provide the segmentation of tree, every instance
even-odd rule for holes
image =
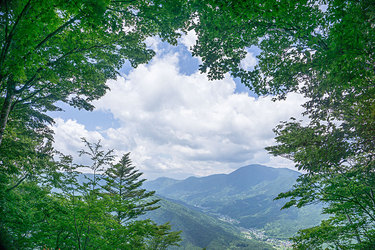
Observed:
[[[338,246],[351,249],[355,248],[364,249],[374,247],[375,202],[374,195],[375,180],[373,160],[366,155],[360,152],[361,145],[356,146],[357,142],[348,140],[352,139],[341,126],[316,124],[316,126],[303,127],[298,122],[289,122],[279,126],[276,130],[277,135],[276,139],[280,145],[268,148],[274,155],[285,155],[291,157],[300,166],[309,171],[305,174],[299,177],[296,184],[291,191],[279,195],[276,199],[291,198],[284,208],[295,206],[299,207],[320,201],[326,204],[323,212],[330,215],[330,219],[322,222],[319,227],[303,230],[294,239],[297,247],[302,249],[319,244],[313,239],[319,236],[317,232],[325,231],[325,228],[332,228],[323,236],[324,240],[318,241],[322,244],[331,243]]]
[[[77,249],[165,249],[169,246],[178,244],[180,240],[179,232],[172,232],[169,224],[158,225],[150,220],[139,220],[139,216],[149,210],[158,209],[155,205],[159,200],[153,198],[154,192],[148,192],[141,188],[143,180],[137,180],[141,174],[132,166],[128,154],[124,155],[119,164],[113,164],[114,156],[111,150],[105,151],[100,143],[91,143],[84,140],[86,148],[80,151],[81,155],[89,156],[90,164],[86,166],[74,164],[72,157],[60,155],[60,159],[56,164],[62,172],[56,173],[56,182],[43,183],[29,179],[24,181],[15,189],[6,196],[7,200],[3,208],[5,213],[9,215],[0,220],[3,235],[7,237],[7,248],[12,249],[32,249],[36,248]],[[119,177],[112,175],[120,165],[126,174]],[[91,174],[84,174],[77,171],[83,168],[93,171]],[[106,176],[104,170],[107,166],[112,177]],[[123,185],[117,185],[120,177],[124,181]],[[51,190],[52,183],[55,183],[55,190]],[[115,190],[122,190],[121,194]]]
[[[211,79],[221,79],[227,71],[239,78],[251,89],[260,95],[268,94],[280,99],[285,98],[287,93],[295,91],[304,95],[308,101],[304,104],[305,114],[308,118],[307,124],[294,120],[280,124],[275,130],[277,145],[267,149],[274,155],[283,156],[295,161],[297,168],[306,172],[299,179],[292,191],[278,195],[278,198],[291,198],[284,208],[295,206],[299,207],[316,202],[323,202],[325,206],[324,212],[331,216],[329,220],[323,222],[319,227],[303,230],[294,238],[296,246],[303,249],[321,247],[324,243],[339,247],[356,248],[374,248],[375,205],[374,198],[375,186],[374,163],[375,155],[375,83],[375,34],[373,30],[375,19],[375,5],[373,1],[364,0],[358,1],[313,1],[232,1],[210,0],[196,3],[196,17],[189,27],[197,32],[198,40],[193,47],[193,53],[202,58],[201,70],[207,72]],[[257,57],[258,63],[251,71],[241,67],[241,60],[245,57],[247,47],[256,46],[262,50]],[[320,233],[329,228],[329,233]],[[314,241],[315,237],[321,237],[319,241]]]
[[[103,95],[108,88],[105,84],[108,79],[116,78],[117,72],[126,61],[134,67],[151,59],[155,52],[146,47],[144,40],[151,36],[158,36],[163,40],[175,44],[180,34],[178,30],[189,16],[185,1],[129,1],[91,0],[57,1],[12,0],[8,1],[0,1],[0,122],[0,212],[5,215],[11,207],[15,210],[29,211],[21,206],[28,197],[22,197],[26,186],[30,185],[37,190],[39,185],[50,183],[61,186],[58,169],[64,166],[54,163],[51,142],[53,140],[52,131],[49,126],[54,120],[45,113],[48,111],[60,110],[56,105],[57,101],[65,102],[75,107],[92,110],[91,101]],[[48,188],[34,193],[44,193],[40,197],[41,205],[44,198],[51,201],[51,205],[60,202],[62,207],[69,203],[64,199],[49,199]],[[47,223],[32,221],[29,235],[34,235],[41,223],[47,228]],[[7,219],[2,217],[0,221],[3,230],[16,230],[9,226]],[[32,207],[37,204],[37,200],[25,203]],[[11,231],[10,238],[15,237],[15,233]],[[64,211],[68,215],[69,208]],[[29,238],[29,242],[36,240]],[[49,227],[53,231],[57,231],[53,228]],[[60,231],[55,235],[61,235]]]
[[[179,36],[178,30],[189,16],[185,1],[143,1],[75,0],[71,1],[59,0],[53,1],[9,0],[0,2],[0,181],[0,212],[3,212],[5,197],[23,182],[29,179],[40,182],[47,177],[56,176],[57,170],[52,158],[52,147],[53,133],[49,126],[54,122],[45,112],[60,110],[56,102],[61,101],[78,108],[92,110],[91,101],[102,96],[108,88],[105,84],[108,79],[116,78],[118,71],[126,61],[134,67],[151,59],[155,52],[146,47],[144,40],[151,36],[159,36],[164,40],[174,44]]]
[[[46,111],[57,110],[56,101],[63,101],[75,107],[92,110],[93,106],[89,102],[102,96],[108,88],[104,83],[109,79],[116,78],[117,72],[127,60],[134,66],[149,61],[155,53],[146,47],[144,40],[148,37],[157,35],[174,45],[179,34],[176,30],[181,27],[189,16],[185,1],[124,1],[94,0],[56,1],[10,0],[12,1],[1,1],[0,10],[0,41],[1,45],[0,62],[0,89],[1,97],[0,120],[0,145],[1,145],[8,122],[17,107],[24,106],[32,110],[37,115]],[[51,122],[51,118],[43,121]],[[33,113],[29,117],[36,117]]]
[[[83,192],[81,192],[89,204],[98,202],[94,210],[100,213],[105,210],[105,217],[100,217],[96,214],[91,216],[95,221],[99,217],[99,221],[109,221],[106,218],[110,217],[110,225],[105,227],[103,231],[98,235],[108,235],[111,248],[130,249],[140,249],[152,247],[152,249],[164,249],[171,245],[177,245],[180,240],[179,232],[169,232],[171,228],[169,224],[159,225],[150,220],[136,220],[139,216],[144,214],[148,211],[154,210],[160,207],[154,205],[160,200],[153,198],[155,191],[149,192],[141,188],[141,186],[145,179],[138,180],[142,174],[132,164],[130,157],[130,153],[124,154],[117,164],[113,164],[113,158],[112,151],[103,151],[100,142],[92,144],[83,139],[88,149],[80,151],[81,155],[88,155],[92,161],[90,168],[93,172],[92,177],[85,177],[88,181],[82,184]],[[91,215],[87,215],[84,219],[90,219]],[[104,170],[105,165],[110,166]],[[83,234],[87,237],[88,233]],[[99,224],[98,222],[93,224]]]
[[[147,235],[143,244],[146,244],[148,249],[165,249],[169,246],[176,245],[180,240],[179,232],[169,232],[171,228],[170,224],[157,225],[150,220],[136,221],[134,220],[148,211],[151,211],[160,208],[156,204],[161,200],[154,198],[155,191],[150,192],[140,188],[146,179],[139,179],[142,175],[131,162],[130,152],[123,155],[119,162],[115,164],[111,164],[105,171],[101,179],[104,183],[101,187],[105,190],[103,194],[110,202],[106,202],[107,208],[120,225],[124,225],[131,228],[140,224],[144,227],[148,228],[146,231]],[[120,239],[120,243],[115,234],[113,243],[110,245],[125,244]],[[132,242],[129,247],[134,247],[138,244]]]
[[[154,191],[150,192],[139,188],[146,179],[138,179],[142,174],[133,166],[130,157],[130,152],[124,155],[118,163],[110,166],[105,172],[103,179],[106,183],[104,187],[103,187],[114,202],[111,206],[119,223],[124,223],[147,212],[158,208],[158,206],[153,206],[160,200],[158,199],[148,200],[154,195]]]

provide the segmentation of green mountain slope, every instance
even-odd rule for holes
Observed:
[[[218,216],[225,216],[235,220],[238,226],[265,230],[266,234],[276,238],[285,239],[291,236],[301,228],[309,227],[317,224],[324,217],[320,215],[321,207],[316,205],[306,207],[302,209],[293,208],[279,211],[286,201],[273,201],[274,197],[279,193],[290,189],[299,175],[299,173],[293,170],[272,168],[260,165],[250,165],[241,168],[229,174],[218,174],[200,178],[196,177],[190,177],[184,180],[176,180],[168,178],[162,178],[144,183],[146,188],[152,190],[156,190],[157,194],[169,198],[182,201],[192,206],[199,208],[205,213]]]
[[[147,213],[143,218],[149,218],[158,223],[170,222],[173,230],[180,230],[182,231],[181,235],[183,240],[180,248],[171,248],[174,249],[200,249],[204,248],[213,250],[222,249],[273,249],[272,246],[260,241],[246,239],[236,227],[228,223],[219,220],[196,210],[197,209],[181,202],[176,202],[169,200],[163,199],[158,203],[161,207],[158,209]]]

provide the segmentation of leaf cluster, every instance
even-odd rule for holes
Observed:
[[[356,1],[316,0],[294,1],[230,1],[212,0],[196,3],[196,18],[189,26],[198,34],[198,40],[193,49],[193,54],[202,57],[201,71],[208,73],[210,79],[221,79],[228,72],[237,77],[253,91],[261,95],[271,95],[282,100],[290,92],[302,93],[308,101],[304,104],[306,121],[291,120],[280,124],[275,130],[277,145],[266,148],[275,156],[282,156],[294,161],[298,169],[305,171],[291,191],[280,194],[276,199],[289,198],[284,208],[295,206],[299,207],[318,202],[325,204],[325,212],[332,217],[317,227],[300,231],[299,237],[293,238],[300,249],[332,247],[341,248],[372,248],[374,243],[373,231],[375,206],[373,193],[375,192],[374,166],[375,130],[374,101],[375,92],[374,83],[375,75],[374,58],[375,38],[373,30],[375,23],[375,2],[366,0]],[[241,66],[241,61],[246,57],[246,49],[257,46],[261,51],[257,58],[258,64],[252,69],[246,69]]]
[[[10,215],[0,219],[2,233],[6,238],[7,248],[12,249],[33,249],[37,248],[80,249],[165,249],[169,246],[178,244],[180,240],[179,232],[172,232],[169,224],[158,225],[150,220],[141,220],[136,218],[148,211],[158,208],[155,204],[160,200],[153,198],[154,192],[148,192],[140,187],[144,180],[138,180],[141,174],[131,164],[129,153],[124,155],[118,164],[113,164],[114,160],[113,152],[103,150],[100,143],[91,143],[83,139],[86,147],[80,154],[89,156],[91,164],[86,166],[74,164],[72,157],[60,155],[60,160],[55,162],[55,169],[50,176],[43,175],[36,179],[29,178],[13,189],[2,193],[2,197],[5,201],[1,208],[3,213]],[[84,168],[88,169],[91,173],[82,174],[77,170]]]

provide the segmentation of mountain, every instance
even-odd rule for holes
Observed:
[[[230,174],[217,174],[204,177],[190,177],[184,180],[176,180],[169,178],[160,178],[153,181],[145,182],[144,187],[150,190],[155,190],[157,194],[163,197],[180,201],[199,209],[204,213],[218,217],[223,217],[243,228],[252,229],[264,230],[268,236],[280,239],[287,239],[300,229],[312,226],[318,224],[323,217],[320,213],[322,207],[318,205],[304,207],[303,209],[292,208],[285,210],[280,210],[286,200],[273,201],[278,193],[287,191],[291,188],[300,174],[298,172],[288,169],[273,168],[260,165],[250,165],[238,169]]]
[[[249,235],[244,234],[239,228],[212,216],[205,214],[198,208],[185,203],[181,201],[164,198],[160,198],[162,199],[157,203],[160,208],[148,212],[136,219],[150,219],[159,224],[170,223],[173,231],[181,231],[182,241],[179,247],[168,247],[169,250],[179,249],[196,250],[204,248],[214,250],[219,249],[258,250],[274,249],[272,245],[268,244],[261,240],[249,239]],[[77,181],[81,184],[93,179],[95,175],[88,173],[77,175]],[[162,186],[167,186],[178,182],[177,180],[166,178],[159,178],[158,183]],[[98,183],[103,186],[106,182],[102,180]]]
[[[281,192],[288,190],[292,186],[299,174],[298,172],[287,169],[279,169],[267,167],[260,165],[250,165],[239,169],[229,174],[217,174],[204,177],[190,177],[184,180],[180,181],[165,177],[157,179],[153,181],[146,182],[144,187],[156,190],[158,194],[180,200],[189,201],[200,201],[205,198],[216,200],[228,199],[232,200],[233,196],[240,198],[246,196],[267,193],[267,195],[276,195]]]
[[[230,224],[213,217],[205,214],[197,210],[196,208],[178,201],[163,199],[157,204],[161,206],[160,208],[149,212],[140,218],[143,219],[148,218],[160,224],[168,222],[172,225],[172,230],[177,231],[182,231],[181,234],[183,240],[180,247],[172,248],[167,249],[187,249],[192,250],[205,248],[214,250],[219,249],[236,249],[240,250],[251,249],[255,250],[260,249],[265,250],[274,248],[272,246],[262,241],[245,238],[238,228]]]

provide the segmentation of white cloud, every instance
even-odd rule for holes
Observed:
[[[182,34],[181,39],[180,37],[179,42],[185,46],[188,51],[192,52],[192,49],[198,39],[198,37],[195,31],[196,30],[191,30],[186,33],[187,34]],[[194,57],[198,60],[199,64],[202,64],[202,59],[200,56],[196,56]]]
[[[240,65],[244,70],[252,70],[257,63],[257,59],[256,58],[254,55],[254,53],[247,50],[247,53],[245,58],[241,60]]]
[[[179,39],[182,44],[185,45],[188,50],[190,50],[192,46],[194,46],[196,42],[197,38],[197,35],[195,31],[194,30],[190,30],[185,34],[182,35],[180,39]]]
[[[148,48],[150,48],[156,53],[160,52],[159,46],[161,42],[161,39],[159,37],[155,36],[154,37],[150,37],[146,38],[145,43]]]
[[[90,163],[87,158],[79,158],[78,155],[79,155],[78,151],[84,148],[84,144],[81,138],[86,138],[90,142],[95,143],[99,141],[99,140],[103,141],[103,136],[99,132],[95,131],[88,131],[84,125],[78,123],[77,121],[69,119],[66,121],[60,118],[55,119],[55,124],[53,128],[55,133],[54,138],[55,141],[54,145],[55,149],[67,155],[71,155],[77,161],[74,163],[83,164],[88,164]]]
[[[83,136],[93,140],[102,139],[108,147],[116,149],[118,154],[131,151],[133,161],[145,174],[146,178],[153,178],[161,176],[169,176],[179,178],[189,175],[204,175],[216,173],[230,172],[234,169],[250,163],[259,163],[275,167],[292,167],[292,163],[285,160],[276,159],[267,154],[264,148],[274,143],[272,129],[281,121],[293,116],[301,119],[300,113],[304,110],[300,106],[304,101],[303,96],[296,94],[289,94],[286,101],[273,102],[270,97],[253,98],[244,93],[238,94],[234,93],[235,87],[234,81],[228,76],[220,81],[208,81],[204,74],[195,73],[188,76],[180,73],[178,67],[179,54],[169,54],[162,57],[155,58],[151,64],[140,66],[129,73],[126,78],[120,77],[115,81],[108,81],[111,91],[94,104],[98,109],[111,112],[121,125],[119,129],[112,128],[101,132],[89,131],[75,121],[58,119],[55,129],[56,133],[56,143],[58,149],[70,151],[78,147],[79,138]]]

